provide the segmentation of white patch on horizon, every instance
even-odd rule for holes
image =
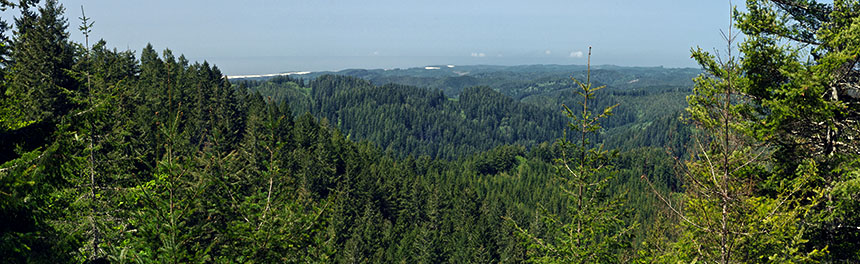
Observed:
[[[271,77],[280,76],[299,75],[303,75],[311,73],[310,71],[300,71],[296,72],[279,73],[269,74],[262,74],[242,75],[238,75],[224,76],[230,79],[239,79],[252,78]]]
[[[473,57],[486,57],[486,54],[482,52],[478,53],[479,52],[472,52],[471,55]]]
[[[428,66],[427,67],[426,65],[425,70],[436,70],[440,69],[440,67]]]
[[[551,55],[552,51],[551,53],[551,50],[546,50],[545,53],[545,55]]]
[[[584,54],[582,51],[575,51],[570,53],[570,57],[575,58],[582,58]]]

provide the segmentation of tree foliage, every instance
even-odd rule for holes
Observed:
[[[625,208],[623,206],[622,193],[617,193],[613,196],[605,191],[614,173],[612,169],[612,158],[618,154],[604,149],[602,144],[596,146],[591,143],[591,136],[601,130],[600,121],[612,115],[612,111],[617,105],[606,107],[597,112],[593,112],[590,107],[596,92],[606,86],[593,87],[588,73],[586,83],[576,82],[579,88],[578,93],[581,97],[581,111],[576,111],[564,106],[567,116],[573,120],[568,123],[568,133],[558,142],[562,155],[556,160],[561,190],[569,200],[567,209],[570,213],[570,218],[566,221],[552,214],[543,215],[550,237],[540,238],[514,224],[526,239],[532,244],[531,261],[542,263],[597,263],[620,262],[625,258],[623,249],[629,248],[632,234],[636,224],[627,223]],[[591,53],[589,48],[589,66]]]
[[[440,70],[348,70],[339,76],[314,73],[299,79],[288,77],[251,81],[231,81],[215,66],[148,45],[139,52],[114,50],[103,40],[89,42],[99,29],[80,10],[85,43],[70,42],[63,6],[56,1],[0,1],[0,10],[20,12],[13,28],[0,22],[0,103],[0,263],[130,262],[151,263],[467,262],[496,263],[547,262],[778,262],[857,261],[858,192],[857,109],[858,2],[748,1],[746,11],[734,14],[746,38],[738,49],[742,55],[721,57],[696,49],[692,56],[704,66],[705,74],[691,82],[692,69],[559,66],[466,66]],[[686,124],[677,119],[689,92],[687,112],[693,123]],[[578,102],[583,109],[560,107]]]
[[[734,11],[733,19],[746,38],[737,47],[742,55],[734,57],[735,41],[732,28],[724,36],[728,44],[726,57],[715,56],[701,49],[693,49],[693,56],[707,73],[696,79],[694,93],[688,97],[690,118],[704,136],[696,141],[698,148],[697,157],[686,164],[685,195],[679,204],[670,198],[660,197],[680,219],[685,229],[676,245],[675,257],[687,261],[699,259],[724,263],[739,262],[775,262],[856,261],[854,240],[856,222],[853,217],[833,217],[837,207],[851,208],[856,199],[834,194],[835,186],[849,186],[854,174],[850,164],[860,154],[855,151],[857,105],[853,96],[854,76],[857,72],[857,1],[837,1],[830,5],[813,1],[751,1],[746,2],[747,12]]]

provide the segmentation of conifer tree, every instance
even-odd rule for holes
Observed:
[[[721,263],[766,263],[811,262],[821,257],[826,248],[807,248],[803,236],[802,216],[820,201],[817,196],[801,197],[801,193],[815,193],[813,182],[821,180],[812,163],[797,172],[792,182],[783,182],[764,193],[767,181],[776,175],[773,164],[773,146],[756,138],[759,133],[760,104],[755,101],[760,92],[770,93],[760,87],[760,78],[774,77],[749,73],[745,67],[754,64],[754,58],[741,58],[734,56],[735,48],[734,17],[730,26],[723,36],[727,44],[725,57],[716,56],[699,48],[692,50],[692,57],[702,66],[705,73],[695,79],[694,91],[687,99],[689,106],[687,110],[691,121],[700,132],[695,141],[695,156],[684,164],[686,171],[683,179],[686,192],[679,203],[654,190],[680,221],[683,232],[677,242],[673,257],[685,261],[703,261]]]
[[[77,90],[75,81],[67,72],[72,69],[74,52],[67,30],[67,21],[63,16],[64,8],[55,0],[49,0],[36,12],[26,9],[22,10],[21,17],[16,18],[16,37],[13,41],[11,77],[12,83],[7,93],[20,103],[21,113],[31,120],[42,120],[56,122],[58,118],[68,112],[73,107],[68,94]]]
[[[565,114],[573,120],[568,122],[568,127],[563,138],[559,142],[559,146],[562,150],[562,156],[556,160],[560,183],[560,187],[568,200],[569,220],[545,212],[543,217],[550,237],[540,238],[517,226],[515,227],[530,241],[530,256],[532,261],[540,263],[608,263],[623,262],[624,249],[630,247],[632,231],[637,225],[626,222],[627,209],[623,207],[622,195],[611,197],[605,190],[613,174],[611,159],[616,155],[614,151],[605,150],[602,144],[595,144],[591,142],[601,128],[600,121],[612,115],[612,111],[617,105],[607,107],[598,112],[593,112],[591,104],[595,97],[595,93],[606,86],[593,87],[590,78],[590,66],[591,48],[589,48],[589,61],[587,78],[585,84],[573,78],[578,87],[577,93],[581,96],[581,110],[574,110],[564,105]]]
[[[815,175],[816,179],[808,190],[821,190],[826,201],[817,206],[801,221],[808,242],[806,250],[828,247],[830,253],[828,260],[853,262],[860,261],[860,247],[856,242],[860,237],[860,218],[855,210],[860,207],[860,200],[855,194],[860,188],[860,113],[860,8],[860,0],[838,0],[831,3],[806,0],[748,0],[746,12],[737,12],[738,28],[748,37],[739,47],[744,56],[741,66],[750,83],[748,94],[753,107],[750,111],[756,138],[774,146],[773,162],[774,174],[760,186],[763,193],[775,193],[806,175]],[[806,191],[798,194],[810,198],[820,193]]]

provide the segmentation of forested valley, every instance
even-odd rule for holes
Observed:
[[[734,16],[735,26],[746,38],[735,40],[728,30],[729,53],[721,54],[694,47],[691,53],[702,69],[592,65],[601,59],[599,46],[587,65],[463,66],[385,70],[352,70],[250,79],[229,79],[218,67],[148,45],[140,51],[118,50],[92,32],[99,27],[82,13],[79,18],[55,0],[0,1],[4,12],[15,16],[11,24],[1,22],[0,73],[0,263],[466,263],[781,263],[860,262],[860,64],[860,4],[856,1],[750,0]],[[87,37],[83,44],[71,41],[68,36],[75,27]]]

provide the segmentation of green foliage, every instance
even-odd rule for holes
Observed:
[[[840,215],[835,208],[852,208],[860,201],[835,193],[837,186],[850,185],[858,152],[860,129],[857,125],[860,109],[856,106],[860,98],[857,82],[860,72],[857,67],[860,54],[860,4],[856,1],[835,1],[831,3],[819,3],[812,1],[747,1],[747,12],[736,12],[738,27],[748,38],[739,48],[745,56],[741,64],[743,74],[750,77],[751,87],[743,92],[751,95],[749,127],[758,140],[774,145],[773,161],[774,173],[761,184],[762,193],[772,196],[796,182],[808,182],[809,186],[797,195],[803,199],[813,200],[820,195],[825,202],[806,211],[801,227],[808,242],[803,251],[828,248],[829,252],[826,261],[858,261],[856,243],[850,242],[860,238],[860,233],[855,227],[860,226],[860,218]]]
[[[24,9],[20,18],[16,18],[16,28],[18,32],[13,42],[12,56],[14,63],[10,68],[11,85],[5,93],[13,100],[19,104],[20,112],[24,114],[28,120],[38,120],[53,121],[70,110],[69,93],[74,92],[76,88],[74,81],[68,74],[66,70],[72,68],[74,51],[71,43],[68,39],[67,22],[62,15],[64,11],[61,5],[54,0],[49,0],[35,12]]]
[[[131,51],[109,50],[103,40],[92,46],[73,45],[74,62],[62,70],[72,82],[63,96],[68,111],[52,113],[50,119],[3,130],[4,143],[15,148],[2,156],[2,216],[13,224],[1,230],[4,262],[78,262],[107,260],[113,262],[425,262],[525,262],[528,250],[502,217],[529,224],[539,237],[550,234],[533,210],[540,204],[561,220],[573,219],[561,189],[557,188],[552,160],[561,153],[561,147],[539,142],[543,127],[554,127],[551,120],[561,119],[552,111],[516,101],[487,87],[467,88],[457,101],[448,99],[441,92],[393,85],[376,87],[355,79],[330,76],[311,81],[306,87],[300,79],[275,80],[267,84],[228,84],[217,68],[204,63],[189,63],[183,56],[175,57],[169,49],[159,55],[151,45],[142,50],[139,62]],[[381,150],[369,142],[355,143],[333,127],[359,123],[338,105],[380,114],[361,122],[393,123],[399,114],[408,113],[412,136],[393,126],[386,132],[398,136],[386,148],[432,153],[452,160]],[[297,92],[264,99],[261,86],[280,83]],[[611,191],[621,193],[636,177],[632,171],[612,180],[619,184]],[[467,145],[448,142],[422,148],[418,142],[439,142],[453,132]],[[293,115],[295,109],[321,113],[332,109],[336,116],[317,118],[310,114]],[[10,108],[8,117],[23,120]],[[436,109],[446,114],[434,117]],[[482,135],[498,139],[485,141]]]
[[[606,86],[593,87],[588,73],[586,82],[582,83],[574,79],[580,89],[578,93],[582,98],[581,104],[582,110],[576,112],[565,106],[565,111],[572,120],[568,124],[569,131],[573,134],[573,142],[567,135],[558,142],[563,155],[556,160],[562,191],[570,200],[567,208],[570,212],[569,220],[565,221],[552,214],[542,216],[548,228],[548,238],[540,238],[514,224],[516,227],[531,244],[531,261],[541,263],[596,263],[623,262],[624,250],[630,247],[630,237],[637,224],[627,224],[621,196],[611,196],[607,194],[606,189],[613,175],[611,159],[617,154],[603,149],[602,145],[593,146],[588,136],[601,130],[600,121],[612,115],[612,110],[618,105],[606,107],[597,113],[592,112],[589,104],[595,96],[596,92]],[[589,61],[591,53],[589,49]]]
[[[308,112],[332,121],[334,125],[355,140],[367,140],[402,157],[409,155],[427,155],[438,158],[453,159],[487,150],[502,144],[516,144],[531,148],[542,142],[550,142],[560,137],[565,123],[558,110],[562,104],[574,104],[576,92],[563,86],[572,84],[569,79],[552,77],[538,78],[528,74],[555,76],[560,74],[550,66],[519,69],[517,73],[524,80],[511,80],[505,77],[506,82],[494,83],[500,72],[486,72],[473,77],[481,83],[493,83],[494,87],[478,86],[459,89],[455,97],[448,97],[438,90],[391,84],[377,86],[361,79],[324,75],[307,82],[287,77],[281,77],[260,81],[234,80],[234,85],[246,88],[276,102],[287,101],[297,114]],[[672,74],[687,75],[686,71],[651,69],[623,68],[608,70],[599,70],[602,81],[615,85],[599,92],[593,103],[597,108],[620,104],[618,114],[604,123],[605,130],[594,136],[596,140],[603,141],[608,147],[626,150],[649,146],[668,146],[678,156],[684,155],[690,129],[677,119],[685,104],[683,98],[690,91]],[[522,86],[538,86],[520,100],[509,97]],[[354,75],[367,77],[376,83],[375,74],[358,74],[365,71],[346,71]],[[627,81],[612,80],[617,77]],[[413,72],[419,76],[423,72]]]
[[[843,146],[856,144],[852,139],[858,128],[845,124],[853,122],[850,92],[851,87],[841,83],[844,78],[852,78],[856,62],[850,54],[857,46],[849,41],[833,45],[827,39],[846,37],[855,38],[850,21],[856,16],[856,3],[838,1],[831,5],[805,1],[747,1],[747,13],[735,12],[738,26],[748,38],[739,46],[744,58],[732,57],[734,38],[731,30],[725,36],[728,43],[728,58],[719,58],[699,49],[693,51],[693,56],[707,72],[697,79],[693,95],[688,97],[690,117],[703,136],[696,140],[699,149],[697,156],[686,164],[685,195],[681,206],[673,206],[671,198],[662,199],[680,218],[685,229],[679,238],[673,254],[686,261],[703,260],[725,263],[738,262],[815,262],[821,260],[848,260],[852,256],[843,254],[853,247],[839,241],[852,240],[850,231],[843,237],[822,239],[824,226],[849,220],[824,219],[833,212],[822,213],[827,204],[832,204],[831,188],[844,180],[841,173],[831,174],[832,168],[854,155]],[[811,54],[815,61],[801,59],[804,53]],[[851,13],[852,19],[840,20],[846,13]]]
[[[148,45],[140,52],[111,50],[103,40],[89,47],[91,21],[82,18],[85,44],[69,42],[66,22],[56,1],[48,1],[33,11],[37,1],[0,1],[0,7],[23,8],[13,35],[0,43],[0,101],[0,263],[130,262],[307,263],[327,262],[422,263],[459,262],[503,263],[572,261],[585,262],[663,262],[719,260],[723,242],[731,242],[726,262],[856,261],[858,170],[856,112],[857,1],[835,1],[832,5],[801,1],[748,1],[748,12],[735,14],[748,39],[739,47],[744,57],[723,63],[703,51],[693,52],[708,74],[696,79],[688,110],[698,128],[694,129],[678,119],[696,69],[559,66],[460,66],[437,70],[348,70],[337,76],[312,73],[305,80],[288,77],[230,83],[214,65],[194,62]],[[582,110],[565,107],[566,121],[558,106],[582,103]],[[570,72],[574,80],[589,78],[571,91]],[[696,155],[688,155],[687,144],[696,144]],[[688,140],[693,131],[704,133],[698,140]],[[678,169],[687,169],[684,180],[676,177]]]
[[[486,152],[475,161],[475,168],[479,173],[492,175],[501,172],[510,170],[520,162],[516,157],[524,155],[525,150],[521,147],[511,146],[506,145],[498,147]]]
[[[457,101],[448,100],[441,92],[390,84],[379,87],[359,79],[333,76],[323,76],[310,82],[314,107],[310,112],[330,120],[351,137],[376,143],[385,150],[390,150],[401,156],[412,154],[451,159],[486,150],[501,144],[531,145],[557,137],[561,127],[560,116],[534,106],[517,102],[486,87],[474,87],[463,92]]]

